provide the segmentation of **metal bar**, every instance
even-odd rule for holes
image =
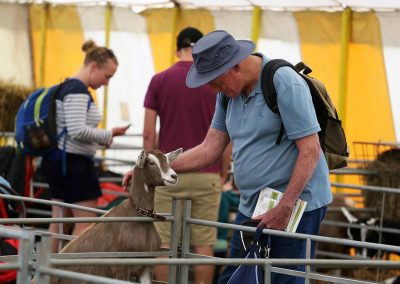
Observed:
[[[376,171],[366,170],[367,169],[349,168],[345,168],[341,169],[332,170],[328,173],[332,174],[343,175],[371,175],[376,174]]]
[[[332,276],[328,276],[316,273],[310,273],[309,278],[315,280],[320,280],[333,282],[338,283],[344,283],[348,284],[350,283],[359,284],[363,283],[364,284],[371,284],[376,282],[368,282],[357,280]],[[299,271],[278,267],[271,267],[271,271],[275,273],[279,273],[293,276],[302,277],[304,278],[305,274],[305,272]]]
[[[42,236],[41,241],[38,245],[37,251],[37,265],[41,268],[45,267],[45,268],[49,267],[49,259],[51,244],[51,236],[49,235],[46,235]],[[41,269],[36,269],[35,272],[35,282],[38,283],[42,284],[46,284],[50,283],[50,279],[49,275],[42,273],[41,274]]]
[[[340,227],[353,228],[359,228],[359,229],[363,228],[374,231],[381,232],[385,232],[389,233],[400,234],[400,229],[389,228],[383,227],[381,228],[377,226],[366,226],[368,225],[363,226],[359,224],[355,224],[342,222],[326,220],[321,223],[324,225],[332,225]]]
[[[53,233],[46,231],[45,231],[38,229],[34,230],[36,229],[32,227],[26,227],[25,225],[24,229],[27,229],[31,230],[35,235],[39,235],[40,236],[44,234],[47,234],[52,236],[52,237],[61,239],[66,240],[71,240],[75,238],[75,236],[67,235],[63,234]],[[18,231],[22,231],[23,229],[18,227],[13,227]],[[0,226],[1,229],[5,228],[9,228],[9,226],[5,226],[1,225]]]
[[[181,199],[173,198],[172,203],[172,212],[174,219],[171,223],[170,247],[170,249],[173,258],[178,258],[178,236],[179,224],[181,221],[181,219],[179,219],[179,212],[178,207],[182,204],[182,200]],[[177,266],[170,266],[169,269],[168,279],[168,283],[176,283],[177,278],[178,268]]]
[[[381,187],[377,186],[360,185],[346,184],[333,182],[330,184],[334,187],[347,188],[354,189],[358,189],[370,191],[380,192],[393,193],[400,194],[400,189],[398,188]]]
[[[182,258],[186,258],[190,251],[190,241],[191,237],[190,233],[191,227],[187,221],[191,218],[191,200],[184,200],[183,214],[182,223]],[[180,283],[186,284],[188,283],[189,267],[188,265],[183,265],[180,269]]]
[[[32,208],[27,208],[26,213],[29,214],[35,214],[35,215],[51,217],[51,211],[47,210],[36,209]]]
[[[8,199],[13,200],[20,200],[29,202],[33,202],[41,204],[51,205],[63,207],[68,208],[75,209],[102,214],[104,214],[109,211],[99,209],[82,206],[55,201],[51,201],[42,199],[28,197],[16,196],[14,195],[0,194],[0,198]]]
[[[309,238],[314,241],[327,242],[337,244],[353,246],[358,247],[363,247],[375,249],[381,248],[382,250],[386,250],[396,252],[400,252],[400,246],[395,246],[389,245],[377,244],[366,242],[347,240],[336,238],[320,236],[303,234],[297,233],[290,233],[283,231],[272,230],[268,229],[264,229],[263,233],[277,236],[286,237],[296,238],[301,239],[305,239]],[[195,219],[190,219],[186,221],[192,224],[208,226],[212,226],[222,228],[240,230],[250,232],[255,232],[256,228],[245,226],[224,223],[220,223],[211,221]]]
[[[311,279],[315,280],[319,280],[327,282],[339,283],[354,284],[368,284],[377,283],[375,282],[364,281],[358,280],[334,276],[325,275],[316,273],[312,273],[310,276]]]
[[[306,259],[311,259],[311,242],[310,238],[307,238],[306,243]],[[311,272],[310,266],[308,265],[306,265],[305,270],[305,284],[309,284],[310,283],[309,279],[310,280],[309,276]]]
[[[170,258],[151,258],[133,259],[135,258],[123,259],[114,258],[104,259],[100,258],[96,259],[50,259],[50,263],[55,266],[73,266],[77,265],[84,266],[107,266],[111,264],[116,266],[133,265],[146,265],[150,266],[159,265],[262,265],[267,263],[273,265],[287,266],[300,265],[309,265],[325,267],[327,266],[338,267],[355,267],[359,266],[372,267],[383,267],[396,269],[400,269],[400,261],[362,260],[314,259],[255,259],[233,258],[228,258],[224,259],[212,257],[205,257],[197,259],[187,258],[178,259]]]
[[[14,228],[7,226],[1,226],[0,236],[4,238],[21,238],[23,235],[23,231],[22,233],[21,229]]]
[[[99,177],[99,181],[102,182],[115,182],[123,184],[122,183],[122,177]],[[49,188],[49,187],[48,183],[44,182],[34,182],[32,183],[33,187],[36,187]],[[124,192],[124,194],[128,195],[128,194]]]
[[[148,217],[76,217],[72,218],[16,218],[0,219],[0,224],[29,224],[50,223],[100,223],[123,222],[161,222],[157,219],[155,219]],[[171,216],[166,216],[166,220],[169,221],[171,220]]]
[[[364,259],[365,260],[370,258],[359,256],[351,256],[348,254],[337,253],[331,252],[326,251],[316,250],[316,255],[320,256],[324,256],[332,258],[341,259],[360,259],[360,260]]]
[[[346,209],[350,212],[367,213],[369,213],[376,212],[376,208],[366,208],[368,207],[362,208],[352,208],[346,207]],[[328,207],[328,212],[342,212],[341,207]]]
[[[378,243],[381,244],[382,242],[382,231],[383,227],[384,215],[385,203],[386,193],[384,193],[382,194],[381,207],[380,217],[379,228],[379,236]],[[378,248],[377,255],[377,259],[381,259],[382,253],[383,252],[379,249]],[[378,267],[376,277],[377,281],[379,281],[380,273],[381,272],[379,268]]]
[[[266,263],[264,266],[264,283],[266,283],[264,284],[271,283],[271,264]]]
[[[150,257],[167,256],[171,256],[171,253],[168,251],[153,251],[151,252],[91,252],[73,253],[69,253],[53,254],[51,255],[53,259],[77,259],[84,258],[82,259],[103,258],[139,258]]]
[[[3,136],[6,137],[13,137],[15,136],[15,132],[5,131],[0,131],[0,136],[3,137]],[[144,135],[141,133],[127,133],[129,134],[125,134],[123,137],[119,137],[119,138],[128,137],[141,137]],[[138,149],[140,149],[143,147],[139,147],[138,145]],[[107,157],[106,159],[108,159]]]
[[[93,275],[86,274],[75,272],[58,269],[40,267],[40,272],[48,275],[73,279],[89,282],[99,284],[130,284],[135,283],[137,282],[132,282],[126,281],[107,278]]]
[[[71,253],[51,253],[49,256],[53,259],[80,259],[101,258],[140,258],[151,257],[166,256],[168,257],[172,255],[170,251],[154,251],[152,252],[93,252]],[[0,261],[9,262],[14,262],[18,261],[18,255],[8,255],[6,256],[0,256]],[[33,259],[37,259],[38,254],[32,254]]]
[[[0,263],[0,271],[14,270],[18,270],[20,268],[19,264],[13,263]]]
[[[31,277],[31,269],[32,269],[30,264],[32,260],[32,255],[34,247],[34,235],[32,231],[28,230],[22,230],[22,235],[19,241],[19,245],[18,254],[19,252],[18,262],[20,269],[17,274],[17,279],[16,284],[29,284]]]

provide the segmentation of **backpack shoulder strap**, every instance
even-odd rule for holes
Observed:
[[[274,59],[267,62],[262,71],[261,80],[261,87],[264,98],[268,106],[272,112],[280,114],[277,103],[277,93],[273,82],[273,78],[275,73],[279,68],[285,66],[293,67],[294,66],[285,60],[281,59]]]
[[[222,95],[222,102],[223,108],[225,111],[226,113],[228,105],[230,98],[224,95],[224,94],[220,94]]]
[[[279,111],[277,103],[277,93],[274,85],[273,78],[275,73],[280,67],[287,66],[294,68],[292,64],[291,64],[285,60],[281,59],[274,59],[267,62],[262,71],[261,78],[261,85],[262,93],[266,103],[272,112],[279,114]],[[284,132],[284,126],[282,121],[280,131],[275,143],[277,145],[279,145],[283,136]]]

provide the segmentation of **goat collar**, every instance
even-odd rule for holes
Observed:
[[[163,221],[167,220],[166,219],[166,217],[158,214],[154,211],[154,209],[149,210],[147,209],[135,206],[135,209],[137,213],[141,216],[145,217],[149,217],[153,218]]]

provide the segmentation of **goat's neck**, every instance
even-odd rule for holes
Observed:
[[[149,186],[145,184],[144,179],[144,174],[143,170],[139,169],[135,169],[133,180],[133,187],[130,188],[130,198],[134,205],[138,207],[144,208],[149,210],[154,208],[154,194],[155,186]]]

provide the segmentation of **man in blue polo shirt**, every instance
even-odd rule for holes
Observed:
[[[236,40],[225,31],[214,31],[201,38],[194,46],[192,52],[194,62],[186,78],[187,87],[195,88],[208,83],[218,94],[215,112],[211,126],[203,143],[184,153],[171,164],[176,172],[186,172],[201,169],[219,160],[228,144],[232,140],[235,181],[240,191],[240,205],[235,224],[240,224],[251,219],[260,190],[266,187],[270,187],[285,193],[276,207],[264,214],[257,217],[260,222],[259,226],[282,231],[287,226],[295,201],[300,198],[308,202],[305,212],[297,229],[297,233],[317,234],[328,204],[332,201],[328,167],[319,143],[318,133],[320,129],[316,116],[309,89],[306,83],[295,71],[288,67],[279,68],[273,77],[280,115],[273,113],[267,106],[261,91],[260,78],[263,67],[269,59],[261,54],[251,54],[256,46],[251,41]],[[306,258],[306,244],[304,240],[272,236],[270,258]],[[304,283],[304,278],[272,273],[272,283]],[[240,257],[240,234],[235,230],[231,241],[230,257]],[[226,283],[237,267],[228,266],[220,278],[220,283]],[[276,138],[279,134],[282,122],[285,130],[280,144],[276,145]],[[223,106],[223,95],[229,98],[227,109]],[[304,271],[304,266],[290,266],[294,269]],[[312,244],[312,256],[314,253],[314,244]],[[124,183],[130,178],[127,174]]]
[[[280,115],[274,113],[268,108],[262,95],[260,78],[262,69],[269,59],[264,56],[251,55],[255,46],[251,41],[234,40],[231,35],[223,31],[215,31],[200,39],[193,49],[194,63],[187,77],[187,86],[197,87],[207,83],[219,93],[217,101],[216,109],[210,130],[202,145],[193,149],[182,156],[172,165],[176,170],[181,171],[193,166],[202,165],[219,157],[222,153],[225,145],[232,139],[235,182],[240,190],[241,198],[236,223],[240,224],[251,218],[261,189],[268,186],[285,193],[278,207],[257,218],[262,226],[272,229],[282,230],[286,227],[295,201],[300,198],[308,202],[306,211],[299,225],[297,232],[309,234],[317,234],[326,209],[332,198],[330,188],[328,167],[319,144],[318,133],[320,129],[316,116],[309,89],[305,81],[289,67],[280,68],[275,74],[274,79]],[[299,239],[272,237],[271,258],[305,258],[305,242]],[[273,274],[273,283],[302,283],[305,279],[292,277],[281,274]],[[230,257],[239,257],[240,242],[236,233],[231,244]],[[281,143],[277,146],[275,142],[283,122],[285,131]],[[228,266],[220,282],[229,278],[234,268]],[[230,98],[226,112],[222,102],[222,94]],[[295,269],[302,270],[302,266]]]

